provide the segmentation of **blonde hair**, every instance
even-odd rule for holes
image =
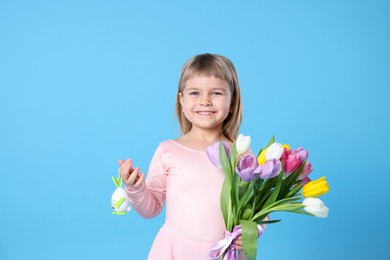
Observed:
[[[178,87],[176,103],[176,114],[179,122],[181,133],[184,134],[188,133],[192,127],[192,123],[187,119],[182,111],[182,107],[179,98],[179,93],[183,93],[185,86],[187,80],[196,76],[215,77],[223,80],[227,82],[229,86],[231,94],[231,108],[232,110],[224,121],[222,128],[222,132],[230,141],[234,141],[237,137],[238,132],[242,119],[242,111],[243,113],[241,98],[240,87],[238,78],[234,64],[224,56],[206,53],[195,56],[190,59],[183,65],[180,76]]]

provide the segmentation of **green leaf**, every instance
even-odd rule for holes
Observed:
[[[254,189],[254,197],[252,205],[252,215],[251,213],[250,219],[252,218],[255,212],[256,204],[257,204],[258,196],[255,195],[257,195],[256,193],[256,189]]]
[[[258,190],[258,192],[267,191],[271,190],[275,185],[277,181],[278,177],[279,176],[276,176],[270,179],[268,179],[263,182]]]
[[[237,161],[236,160],[237,151],[236,150],[236,143],[233,143],[231,151],[230,158],[231,168],[234,170],[236,166]]]
[[[294,188],[289,191],[285,196],[287,198],[297,195],[295,194],[300,190],[302,186],[301,184],[297,184]]]
[[[276,206],[269,209],[271,211],[285,211],[289,212],[301,209],[303,206],[303,204],[299,203],[291,203],[289,204],[285,204]]]
[[[269,213],[269,212],[264,213],[266,214],[260,214],[262,215],[255,214],[257,215],[250,220],[252,220],[259,224],[261,224],[267,216]]]
[[[300,209],[296,210],[290,210],[289,212],[300,214],[304,215],[315,216],[313,214],[309,213],[304,210]]]
[[[263,149],[259,149],[261,150],[259,151],[257,157],[256,157],[257,159],[260,155]]]
[[[262,196],[258,195],[256,196],[260,197],[260,201],[257,204],[255,208],[256,213],[258,211],[259,211],[264,208],[264,204],[270,196],[271,195],[271,191],[270,191],[266,193],[264,192],[260,195]]]
[[[283,186],[282,186],[279,198],[284,197],[290,191],[291,187],[295,184],[297,179],[302,171],[304,166],[306,162],[303,162],[300,167],[288,176],[283,183]]]
[[[239,207],[239,209],[246,207],[245,206],[253,196],[254,192],[254,186],[256,183],[255,181],[251,181],[245,192],[241,198],[238,205]]]
[[[270,146],[271,144],[275,142],[275,136],[272,136],[270,140],[266,146],[266,148]]]
[[[280,220],[269,220],[265,221],[260,221],[256,223],[259,224],[266,224],[264,225],[272,224],[282,221]]]
[[[232,198],[234,198],[234,200],[233,202],[236,207],[235,207],[239,212],[239,190],[240,178],[235,172],[233,175],[232,193]],[[234,215],[237,216],[236,212],[235,211]]]
[[[270,196],[276,184],[278,177],[278,176],[273,177],[273,178],[265,180],[261,182],[259,187],[257,190],[256,195],[259,199],[258,203],[256,204],[255,211],[258,211],[262,209],[265,202]]]
[[[255,188],[257,192],[261,186],[262,186],[265,181],[265,179],[260,178],[256,178],[255,183],[256,181],[256,185]]]
[[[264,205],[264,209],[265,208],[269,205],[275,202],[278,197],[279,192],[283,181],[283,171],[281,171],[278,176],[277,182],[275,188],[271,191],[271,195],[267,200]]]
[[[256,222],[245,220],[241,220],[242,232],[243,247],[245,256],[247,260],[256,260],[257,250],[258,229],[257,224]]]
[[[249,220],[253,214],[252,215],[252,210],[253,210],[251,205],[249,204],[247,204],[242,214],[242,218],[240,219],[245,220]]]
[[[296,203],[296,201],[300,198],[298,197],[293,197],[291,198],[287,198],[275,201],[275,202],[267,207],[263,208],[266,209],[272,208],[282,205],[286,205],[294,203]]]
[[[231,224],[229,222],[231,206],[230,199],[230,189],[228,181],[228,180],[225,176],[225,180],[224,180],[221,192],[221,196],[220,201],[222,214],[224,219],[225,225],[230,232],[231,230],[227,227]]]
[[[241,179],[236,173],[236,167],[237,161],[236,154],[237,156],[236,147],[236,143],[233,143],[230,155],[230,165],[232,173],[232,198],[234,198],[232,202],[237,207],[235,207],[238,211],[239,195],[239,189],[240,179]],[[235,211],[234,215],[237,216],[236,212]]]
[[[244,185],[240,184],[239,189],[239,198],[242,198],[245,193],[247,189],[247,186],[242,186]]]
[[[225,177],[228,179],[230,186],[232,182],[232,173],[231,164],[230,164],[228,156],[221,140],[220,145],[220,159],[221,165],[225,174]]]
[[[268,214],[274,211],[286,211],[298,209],[302,207],[302,203],[296,203],[294,202],[300,198],[298,197],[295,197],[291,198],[286,198],[275,202],[266,207],[264,207],[253,216],[252,219],[253,220],[257,222],[261,222]]]

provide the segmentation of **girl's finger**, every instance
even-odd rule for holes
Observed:
[[[120,166],[119,171],[120,175],[122,179],[126,182],[128,179],[130,175],[131,171],[131,166],[132,164],[130,160],[127,160]]]
[[[134,185],[134,188],[139,188],[142,184],[144,180],[144,174],[140,173],[142,174],[140,174],[138,179]]]
[[[135,167],[137,168],[133,168],[135,169],[133,170],[128,178],[128,184],[133,185],[134,185],[139,174],[139,167]]]
[[[242,246],[242,240],[235,240],[234,243],[234,245],[238,246]]]
[[[125,161],[121,159],[117,161],[119,162],[118,163],[121,167],[124,163],[128,163],[132,161],[130,158]]]
[[[244,250],[243,249],[243,247],[241,246],[234,245],[234,249],[240,251]]]

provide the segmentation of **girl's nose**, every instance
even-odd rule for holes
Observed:
[[[203,106],[211,106],[212,104],[209,96],[205,95],[207,96],[204,96],[202,97],[200,105]]]

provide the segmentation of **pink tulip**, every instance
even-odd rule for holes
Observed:
[[[284,171],[286,174],[290,174],[301,166],[302,162],[299,157],[299,155],[297,152],[287,149],[285,149],[283,154],[281,158],[282,164],[283,162],[283,167]]]
[[[307,177],[306,177],[302,179],[300,183],[302,186],[302,187],[307,184],[307,183],[311,181],[311,179]]]

